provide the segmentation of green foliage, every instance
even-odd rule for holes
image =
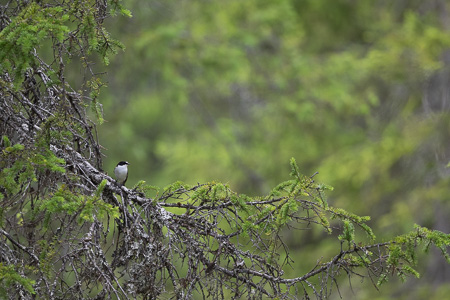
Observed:
[[[279,228],[286,224],[286,222],[290,221],[289,214],[290,210],[289,212],[290,206],[286,204],[288,203],[286,201],[283,206],[282,204],[281,207],[278,211],[277,219],[276,220],[276,224]]]
[[[37,174],[46,170],[59,173],[64,173],[65,169],[61,165],[65,163],[63,159],[57,157],[50,149],[42,147],[38,147],[35,149],[25,149],[23,145],[18,144],[4,148],[0,154],[1,160],[0,165],[1,169],[0,176],[0,186],[5,188],[7,195],[12,195],[18,192],[23,184],[37,181]],[[7,167],[8,162],[12,162],[11,167]],[[39,141],[36,145],[40,145]]]
[[[6,146],[6,148],[11,146],[11,143],[9,139],[6,135],[3,135],[2,138],[0,145],[4,144],[3,145],[5,148]]]
[[[92,222],[95,216],[102,218],[107,215],[113,218],[119,218],[119,208],[110,204],[104,202],[100,197],[103,189],[106,184],[106,179],[99,186],[94,196],[79,195],[75,192],[70,190],[66,185],[61,185],[57,191],[53,193],[52,197],[48,199],[40,206],[40,210],[46,212],[46,227],[49,223],[53,214],[58,213],[63,213],[71,215],[77,214],[79,223],[87,221]]]
[[[211,191],[208,196],[210,200],[214,202],[219,201],[223,201],[227,199],[229,195],[228,190],[229,192],[229,187],[228,187],[221,183],[216,183],[218,184],[213,184],[211,187]]]
[[[63,145],[72,145],[73,135],[70,130],[71,129],[80,134],[82,131],[79,124],[69,118],[67,118],[67,114],[63,113],[56,113],[44,121],[42,128],[37,137],[35,142],[36,146],[42,149],[49,149],[50,144]]]
[[[344,233],[348,229],[353,237],[354,231],[353,224],[356,224],[361,227],[372,240],[375,240],[376,237],[373,232],[371,228],[365,223],[371,220],[370,216],[359,216],[355,214],[348,212],[342,208],[338,208],[328,207],[327,211],[331,213],[333,219],[337,218],[344,221]],[[348,240],[349,235],[345,234],[342,239],[350,241],[354,239]],[[348,226],[348,228],[345,227]]]
[[[96,53],[105,65],[109,64],[111,57],[116,54],[118,50],[126,48],[121,42],[111,37],[108,31],[102,26],[104,18],[90,1],[76,1],[68,6],[49,4],[44,1],[33,1],[24,4],[18,15],[0,32],[0,73],[10,75],[14,81],[10,89],[17,91],[22,87],[20,83],[26,72],[33,73],[42,61],[38,60],[38,55],[48,51],[49,41],[59,48],[52,52],[59,64],[55,70],[47,70],[48,81],[44,83],[48,86],[61,83],[64,79],[65,65],[59,62],[72,59],[76,55],[80,56],[83,67],[92,69],[92,53]],[[91,108],[100,124],[104,122],[102,106],[98,101],[100,89],[105,86],[99,76],[93,74],[84,82],[90,91]],[[123,7],[120,0],[111,0],[111,12],[115,14],[119,12],[123,16],[131,17],[130,12]],[[75,28],[72,24],[78,24]]]
[[[301,177],[303,177],[302,176],[300,172],[297,164],[295,158],[292,157],[290,160],[291,171],[290,175],[291,177],[295,177],[299,182],[303,180]]]
[[[8,295],[7,290],[11,285],[18,284],[22,286],[27,291],[32,294],[36,294],[33,288],[35,281],[25,277],[21,276],[15,269],[15,265],[4,265],[4,263],[0,263],[0,297],[6,299]]]
[[[144,194],[146,198],[147,197],[150,197],[150,192],[152,191],[156,192],[156,197],[158,196],[160,188],[156,186],[149,185],[148,186],[144,180],[140,180],[133,188],[133,190],[135,190]]]
[[[346,241],[347,241],[349,249],[351,247],[351,243],[354,242],[355,236],[355,231],[353,223],[347,220],[344,220],[343,223],[343,230],[342,234],[338,236],[339,240]]]
[[[287,180],[289,181],[285,181],[279,184],[274,188],[272,190],[270,194],[271,197],[275,197],[283,195],[282,191],[283,192],[287,192],[287,191],[292,189],[293,186],[296,186],[297,182],[296,180]]]
[[[176,191],[180,189],[189,189],[190,186],[181,181],[178,181],[163,188],[163,193],[171,193]]]
[[[248,202],[253,200],[252,198],[244,194],[239,194],[233,193],[230,197],[230,201],[237,207],[241,210],[248,214],[249,213],[247,203]]]
[[[177,182],[167,187],[160,201],[170,201],[166,194],[170,192],[170,198],[182,205],[183,201],[187,201],[196,212],[201,208],[207,210],[219,206],[233,205],[232,211],[236,211],[242,219],[241,223],[224,225],[230,227],[245,240],[250,239],[256,234],[259,238],[265,235],[269,235],[268,245],[270,245],[268,262],[272,264],[280,263],[278,260],[279,234],[296,221],[302,220],[307,222],[321,225],[326,232],[330,233],[336,229],[335,224],[331,225],[332,220],[339,222],[340,227],[338,239],[347,244],[347,250],[341,249],[340,254],[345,261],[347,267],[371,269],[375,260],[379,264],[384,264],[383,273],[379,274],[378,285],[387,282],[390,275],[397,275],[403,282],[409,276],[420,277],[419,273],[415,268],[417,264],[417,245],[423,245],[426,252],[431,244],[440,249],[444,257],[449,260],[447,249],[450,244],[450,235],[416,225],[415,230],[388,240],[384,243],[372,244],[376,238],[372,229],[367,223],[372,219],[368,216],[360,216],[342,209],[326,205],[321,201],[317,201],[318,196],[325,189],[332,189],[328,186],[323,184],[316,184],[312,178],[301,174],[295,160],[291,158],[291,173],[292,179],[279,184],[266,197],[252,197],[234,192],[225,184],[218,182],[212,182],[187,188],[183,182]],[[357,234],[356,228],[363,230],[369,238],[369,242]],[[377,249],[374,254],[370,249]],[[261,220],[271,220],[266,223]]]
[[[419,241],[424,244],[425,248],[423,249],[427,252],[432,244],[437,247],[441,252],[443,256],[444,256],[448,263],[450,263],[450,257],[448,252],[448,247],[450,244],[450,235],[437,230],[431,230],[427,228],[420,226],[416,224],[415,227],[415,232],[408,235],[399,237],[397,241],[400,242],[409,242],[409,245],[413,243],[411,236],[413,237],[416,236]]]
[[[132,14],[130,10],[125,8],[122,4],[122,0],[113,0],[111,1],[110,2],[110,13],[112,16],[116,16],[118,12],[119,13],[122,15],[127,17],[130,18],[132,17]]]
[[[59,212],[64,212],[72,215],[77,212],[84,204],[84,197],[81,195],[75,195],[68,189],[66,185],[61,185],[59,189],[53,194],[52,198],[47,201],[42,205],[41,209],[46,210],[49,214]]]
[[[39,256],[39,260],[40,264],[39,267],[39,271],[44,273],[47,277],[51,277],[52,275],[54,264],[54,259],[59,255],[57,250],[58,250],[56,246],[58,241],[54,240],[49,242],[50,241],[44,240],[39,240],[38,242],[40,251]]]
[[[414,268],[417,264],[417,256],[416,249],[418,245],[423,245],[423,249],[426,253],[431,245],[437,246],[449,264],[450,262],[448,248],[450,245],[450,235],[436,230],[430,230],[415,224],[415,230],[403,235],[397,237],[393,239],[392,243],[389,247],[389,255],[387,259],[387,267],[385,273],[380,278],[378,282],[378,286],[386,282],[390,272],[397,274],[402,281],[406,281],[407,275],[411,275],[417,278],[421,276]]]
[[[0,33],[0,60],[2,63],[0,66],[0,73],[13,73],[17,84],[22,79],[22,75],[26,69],[37,64],[36,57],[32,54],[32,50],[39,48],[43,41],[50,37],[61,43],[69,30],[65,24],[69,19],[69,15],[63,12],[62,8],[57,6],[53,7],[42,7],[37,2],[31,1],[11,23],[4,29]]]
[[[95,193],[95,197],[98,198],[100,198],[103,191],[108,182],[107,181],[106,179],[103,179],[100,184],[99,184]]]

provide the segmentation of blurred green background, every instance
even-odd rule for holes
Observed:
[[[173,1],[123,0],[124,5],[132,11],[133,18],[117,17],[107,21],[112,34],[126,45],[126,50],[113,58],[108,69],[108,88],[103,90],[102,100],[106,123],[98,127],[101,144],[106,148],[105,169],[111,174],[117,161],[126,160],[130,163],[129,187],[141,180],[161,188],[179,179],[191,184],[215,180],[229,183],[233,190],[254,196],[263,195],[278,183],[289,178],[289,158],[294,157],[305,175],[320,172],[315,178],[336,188],[328,194],[328,204],[373,217],[371,223],[380,241],[411,230],[414,223],[449,233],[450,226],[450,108],[450,4],[443,0],[407,1],[355,0],[244,0]],[[370,280],[353,279],[350,286],[345,274],[339,287],[343,299],[442,299],[450,293],[450,268],[433,249],[431,255],[423,258],[418,269],[422,275],[421,279],[410,278],[404,285],[394,278],[379,291],[371,286]],[[319,259],[333,254],[339,246],[338,240],[315,230],[298,233],[288,232],[283,234],[296,262],[293,268],[286,270],[288,276],[301,276]],[[333,299],[340,299],[334,286]]]

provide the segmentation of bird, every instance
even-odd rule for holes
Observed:
[[[130,164],[126,161],[120,161],[115,168],[114,171],[115,176],[120,186],[125,185],[126,182],[128,177],[128,167],[126,167]]]

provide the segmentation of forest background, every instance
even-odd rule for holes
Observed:
[[[154,186],[164,186],[177,180],[193,184],[215,180],[228,183],[234,190],[254,196],[266,194],[279,182],[288,178],[290,157],[294,157],[305,175],[319,172],[316,178],[334,187],[334,191],[328,193],[328,202],[358,214],[372,216],[370,224],[381,240],[409,231],[416,224],[448,233],[450,226],[449,184],[450,178],[450,89],[450,4],[446,1],[298,0],[258,1],[158,1],[126,0],[122,4],[131,10],[133,18],[119,17],[106,21],[111,32],[127,49],[111,59],[106,81],[108,85],[101,93],[105,123],[98,127],[100,142],[105,148],[105,166],[111,175],[117,161],[126,160],[130,163],[130,174],[127,185],[131,187],[141,179]],[[430,255],[420,261],[421,280],[411,278],[403,285],[393,278],[378,292],[368,280],[361,282],[356,278],[339,286],[344,299],[355,296],[359,299],[442,299],[450,293],[450,269],[441,255]],[[317,256],[317,248],[325,254],[337,246],[319,230],[305,230],[303,235],[293,235],[288,231],[282,234],[296,263],[294,268],[286,270],[287,277],[302,274]],[[82,78],[75,63],[68,80],[75,83]]]

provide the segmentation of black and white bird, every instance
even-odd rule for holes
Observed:
[[[128,167],[129,163],[125,161],[120,161],[115,168],[114,171],[115,176],[120,186],[125,185],[126,182],[128,177]]]

